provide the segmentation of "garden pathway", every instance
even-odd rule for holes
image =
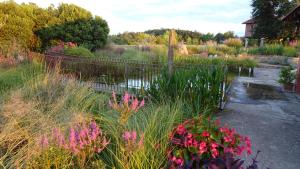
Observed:
[[[277,81],[279,73],[279,69],[269,68],[256,68],[255,73],[253,78],[239,77],[234,81],[230,92],[229,101],[225,108],[225,110],[218,115],[221,120],[232,127],[236,128],[239,133],[250,136],[253,144],[253,153],[255,154],[258,150],[262,151],[258,158],[260,169],[264,169],[268,168],[273,169],[300,169],[300,97],[295,95],[295,94],[283,92]]]

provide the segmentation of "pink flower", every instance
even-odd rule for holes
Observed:
[[[178,158],[176,161],[176,164],[180,166],[183,166],[184,160],[182,158]]]
[[[206,152],[207,150],[206,143],[202,141],[199,146],[199,153],[202,154]]]
[[[134,99],[134,100],[131,105],[131,109],[134,111],[137,111],[138,109],[138,103],[139,103],[137,99]]]
[[[188,133],[187,136],[188,139],[190,139],[194,136],[190,133]]]
[[[123,136],[122,136],[125,141],[129,141],[131,137],[131,133],[127,131],[125,132],[124,132]]]
[[[99,135],[100,133],[101,135],[101,132],[95,121],[92,121],[90,125],[90,137],[93,142]]]
[[[213,158],[216,158],[219,154],[218,150],[217,149],[213,149],[211,150]]]
[[[69,144],[69,146],[70,150],[74,153],[78,153],[79,152],[77,148],[76,149],[77,143],[76,134],[74,128],[70,128]]]
[[[131,135],[131,139],[134,143],[135,142],[137,138],[137,134],[136,131],[132,131]]]
[[[145,103],[144,98],[140,103],[140,107],[139,105],[140,108],[144,106]]]
[[[174,155],[171,159],[175,164],[179,166],[183,166],[184,160],[181,158],[176,158]]]
[[[211,142],[211,147],[214,149],[218,147],[218,144],[213,142],[212,144]]]
[[[205,131],[203,131],[202,136],[205,137],[209,137],[210,136],[209,132]]]
[[[232,138],[228,136],[225,136],[224,139],[225,142],[228,143],[232,142]]]
[[[185,143],[185,147],[189,147],[193,146],[193,140],[191,139],[186,139],[184,145]]]
[[[198,146],[198,144],[197,140],[194,140],[193,142],[193,146],[196,147]]]
[[[130,98],[130,94],[129,96],[128,92],[125,92],[125,95],[123,97],[123,102],[127,105],[128,105]]]
[[[182,125],[182,124],[178,126],[176,131],[177,131],[178,134],[183,135],[186,131],[185,127]]]
[[[40,141],[40,145],[43,147],[41,148],[45,148],[48,147],[49,143],[48,138],[45,136],[41,136]]]

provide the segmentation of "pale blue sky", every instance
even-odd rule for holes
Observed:
[[[104,18],[108,23],[112,34],[121,33],[125,31],[144,31],[150,29],[169,28],[195,30],[205,33],[210,32],[212,33],[223,32],[230,30],[241,36],[244,34],[244,27],[241,23],[249,18],[251,14],[251,8],[250,6],[251,0],[16,0],[17,3],[26,2],[33,2],[42,7],[46,7],[53,3],[56,7],[60,2],[68,3],[72,3],[82,7],[90,11],[95,15],[98,15]]]

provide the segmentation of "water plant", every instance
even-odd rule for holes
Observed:
[[[171,77],[165,69],[158,77],[158,78],[151,83],[148,92],[152,99],[160,102],[169,101],[173,102],[179,99],[186,105],[187,109],[196,114],[203,111],[208,109],[214,111],[219,103],[221,95],[221,86],[225,79],[226,73],[226,72],[223,66],[221,65],[217,66],[208,66],[184,68],[177,68]]]

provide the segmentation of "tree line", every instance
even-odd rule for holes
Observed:
[[[127,32],[120,34],[110,36],[110,41],[116,44],[122,45],[123,44],[131,45],[148,44],[167,44],[169,36],[170,29],[154,29],[152,30],[148,30],[144,32]],[[205,34],[195,31],[193,31],[177,29],[178,30],[175,30],[177,35],[177,39],[179,42],[182,41],[189,45],[198,45],[204,43],[208,41],[216,41],[219,43],[231,38],[235,38],[236,36],[233,31],[229,31],[224,33],[219,33],[215,35],[211,33],[207,33]]]
[[[68,42],[68,41],[77,43],[78,45],[82,45],[92,50],[104,46],[107,40],[109,29],[107,22],[99,16],[94,16],[88,11],[82,8],[72,4],[67,4],[61,3],[57,8],[52,5],[46,8],[42,8],[33,3],[24,4],[26,3],[18,4],[13,1],[5,1],[0,3],[0,42],[1,50],[8,46],[12,45],[12,43],[17,43],[25,49],[41,51],[52,45],[60,42],[61,41]]]

